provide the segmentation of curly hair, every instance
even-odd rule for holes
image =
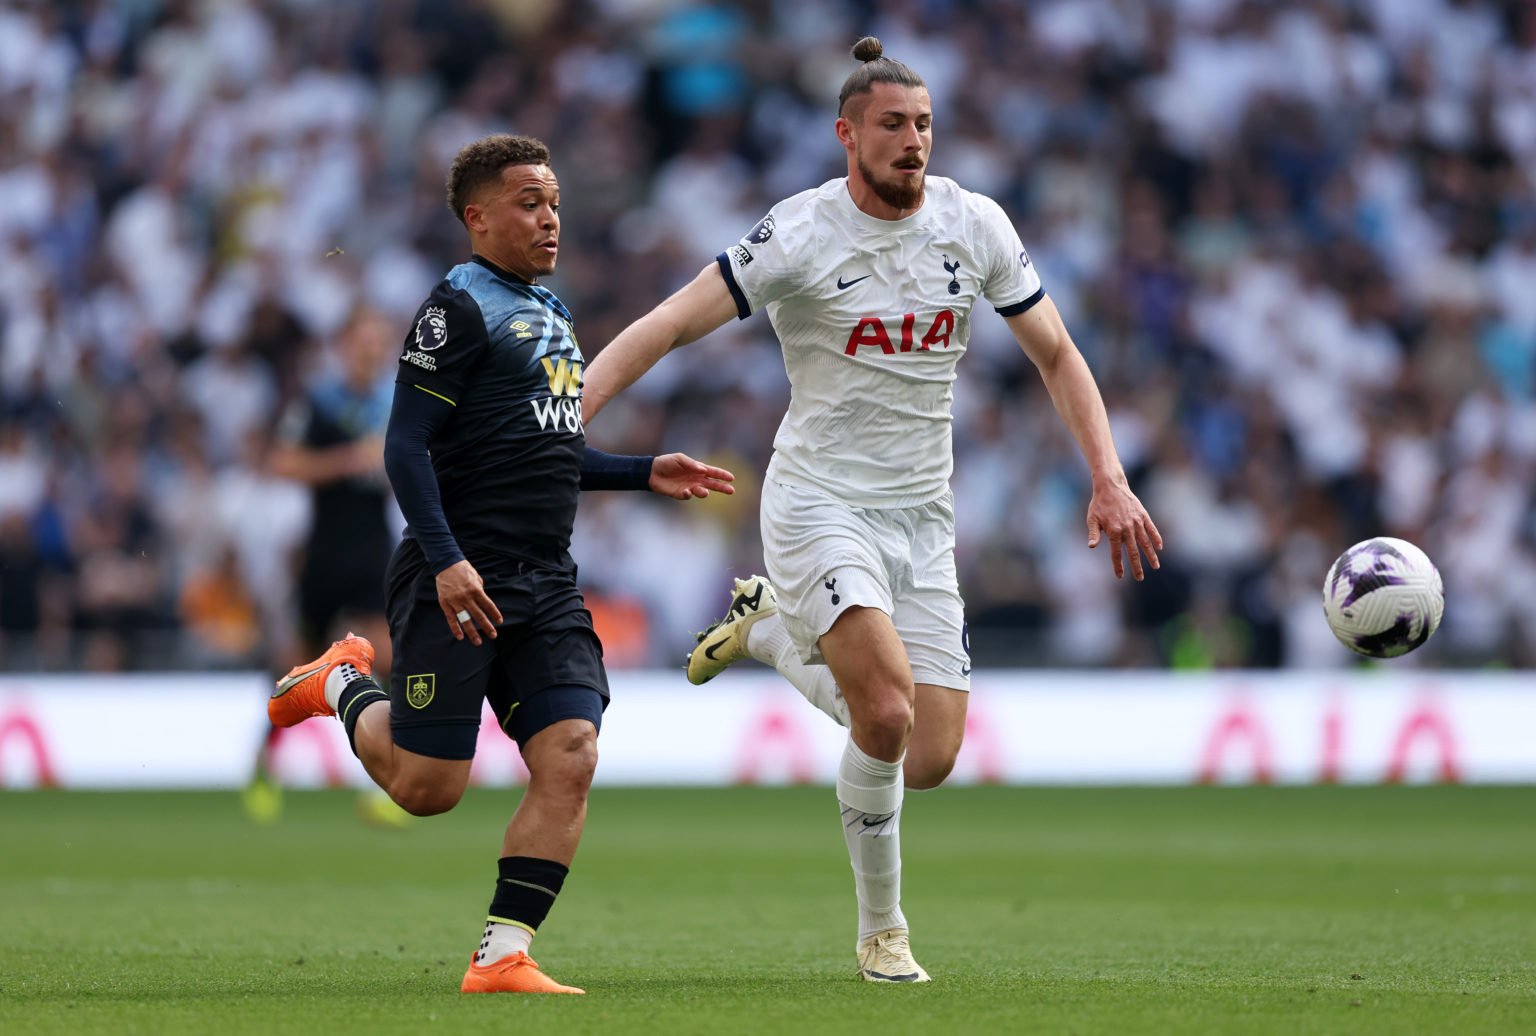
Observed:
[[[901,62],[883,56],[883,46],[878,38],[867,36],[860,39],[851,50],[852,56],[864,63],[848,77],[839,94],[839,117],[844,117],[849,100],[856,95],[868,95],[876,82],[885,82],[913,88],[926,88],[926,84],[918,74]],[[859,113],[855,112],[850,117],[856,120]]]
[[[447,203],[461,223],[465,222],[465,209],[484,188],[499,182],[502,170],[508,166],[550,164],[549,148],[537,138],[508,134],[495,134],[472,142],[461,149],[454,159],[447,180]]]

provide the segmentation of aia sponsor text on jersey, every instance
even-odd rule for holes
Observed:
[[[898,318],[890,318],[890,324],[895,326],[899,318],[899,340],[894,342],[886,320],[878,316],[863,316],[850,332],[845,349],[845,355],[854,356],[860,347],[878,348],[886,355],[919,351],[929,351],[935,348],[948,348],[955,323],[955,316],[952,310],[942,309],[933,318],[922,338],[914,344],[914,331],[917,324],[917,314],[907,313]]]

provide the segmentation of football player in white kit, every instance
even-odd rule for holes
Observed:
[[[774,667],[816,705],[851,730],[836,784],[858,896],[858,970],[867,981],[928,981],[912,954],[900,897],[899,825],[903,788],[935,788],[951,771],[964,735],[970,669],[954,557],[951,403],[956,364],[967,345],[972,307],[981,299],[994,306],[1040,372],[1055,407],[1088,460],[1093,488],[1087,514],[1088,547],[1108,539],[1115,575],[1143,579],[1142,555],[1156,569],[1162,537],[1124,478],[1099,390],[1006,215],[995,202],[926,172],[931,146],[931,103],[923,80],[866,36],[852,50],[864,64],[844,83],[835,130],[848,158],[848,175],[785,200],[681,290],[620,333],[585,370],[582,400],[587,421],[670,350],[765,309],[782,347],[792,392],[762,488],[761,524],[768,578],[739,579],[729,613],[702,636],[689,661],[688,678],[698,684],[749,655]]]

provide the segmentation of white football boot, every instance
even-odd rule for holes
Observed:
[[[726,615],[697,636],[697,644],[687,659],[687,678],[692,684],[699,685],[712,679],[730,665],[748,657],[747,633],[756,622],[778,612],[774,589],[765,577],[755,575],[743,580],[734,580],[734,595]]]
[[[910,948],[908,930],[904,928],[890,928],[859,940],[856,949],[860,977],[871,982],[913,983],[930,981],[929,975],[914,959]]]

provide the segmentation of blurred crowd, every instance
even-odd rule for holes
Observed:
[[[291,664],[296,559],[310,521],[309,491],[274,472],[272,442],[284,406],[337,365],[336,340],[358,312],[382,314],[403,339],[417,304],[467,246],[443,200],[445,171],[460,145],[490,131],[529,133],[549,142],[563,190],[561,267],[548,284],[571,307],[588,358],[626,324],[684,283],[780,199],[844,172],[831,124],[852,41],[868,32],[928,80],[936,114],[932,171],[998,199],[1010,214],[1105,394],[1122,459],[1167,541],[1162,570],[1140,585],[1116,584],[1105,551],[1085,549],[1086,470],[1031,367],[993,313],[979,314],[954,394],[959,561],[978,665],[1337,666],[1351,662],[1321,620],[1320,583],[1332,559],[1354,541],[1385,533],[1420,543],[1443,572],[1448,600],[1444,628],[1410,664],[1536,666],[1536,11],[1520,0],[747,0],[0,0],[0,668],[121,668]],[[614,666],[673,664],[727,601],[730,577],[761,569],[755,490],[789,391],[771,328],[760,316],[671,355],[587,431],[594,446],[625,453],[683,450],[735,469],[741,492],[685,506],[635,493],[584,498],[574,550]]]

